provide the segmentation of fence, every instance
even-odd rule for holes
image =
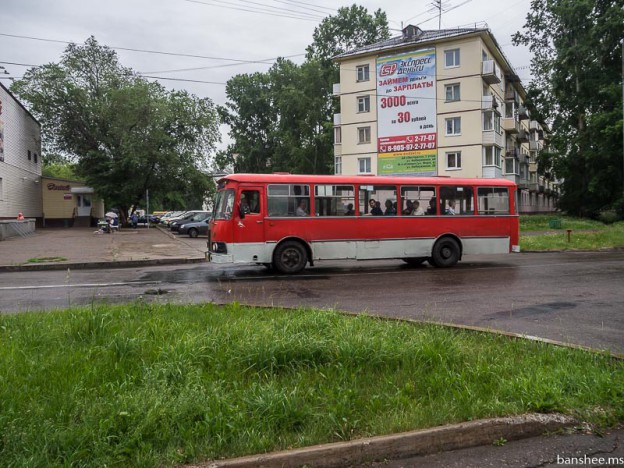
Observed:
[[[35,219],[28,219],[24,220],[0,220],[0,241],[4,240],[8,238],[17,236],[26,237],[34,234],[35,230]]]

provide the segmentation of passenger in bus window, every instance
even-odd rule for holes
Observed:
[[[413,208],[412,215],[422,216],[426,213],[424,211],[420,205],[419,201],[415,200],[413,203]]]
[[[412,215],[414,210],[414,204],[411,200],[407,200],[406,202],[406,206],[404,210],[402,212],[403,215]]]
[[[381,204],[378,200],[377,202],[376,200],[374,208],[371,210],[371,214],[377,216],[382,216],[383,214],[383,212],[381,208]]]
[[[303,200],[300,200],[299,204],[296,210],[296,215],[299,216],[306,216],[308,215],[307,210],[307,206],[306,201],[302,199]]]
[[[351,203],[349,203],[345,212],[344,213],[345,216],[353,216],[355,215],[354,210],[354,205]]]
[[[455,206],[456,204],[454,200],[449,200],[447,209],[445,210],[445,214],[450,215],[454,215],[456,214],[455,210]]]
[[[392,200],[387,199],[389,200],[386,200],[385,205],[386,208],[384,214],[389,216],[396,215],[396,210],[392,201]]]
[[[435,197],[432,197],[429,202],[429,206],[427,209],[425,214],[428,215],[435,215],[437,214],[436,205],[437,201]]]
[[[369,205],[370,211],[368,214],[372,214],[372,210],[375,208],[376,202],[374,199],[372,199],[369,201]]]

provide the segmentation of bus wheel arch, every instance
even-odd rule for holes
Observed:
[[[311,250],[308,244],[302,240],[297,238],[288,238],[281,241],[276,247],[273,252],[273,260],[272,264],[277,271],[287,274],[294,274],[298,273],[304,269],[309,261],[311,265]]]
[[[433,247],[431,257],[428,259],[429,263],[436,267],[445,268],[454,266],[462,258],[462,245],[459,239],[452,235],[444,235],[436,241]]]

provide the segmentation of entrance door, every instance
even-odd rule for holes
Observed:
[[[261,205],[264,198],[264,187],[260,186],[245,186],[239,191],[238,205],[245,214],[245,217],[234,224],[234,243],[262,244],[264,247],[264,214],[265,208]]]
[[[91,210],[92,200],[91,195],[85,194],[78,194],[77,197],[77,217],[90,216],[91,214]]]

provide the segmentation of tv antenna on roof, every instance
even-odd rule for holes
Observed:
[[[441,16],[443,12],[446,13],[468,3],[473,0],[465,0],[457,5],[451,6],[450,2],[445,0],[433,0],[429,9],[405,21],[406,23],[415,18],[424,14],[432,12],[436,10],[438,11],[439,29],[441,29]],[[423,24],[435,18],[434,16],[418,23],[419,24]]]

